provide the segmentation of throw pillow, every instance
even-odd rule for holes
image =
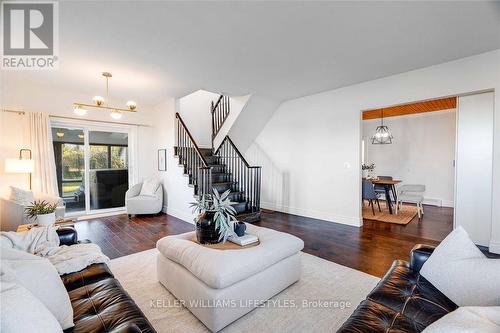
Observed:
[[[23,190],[23,189],[12,186],[10,186],[10,194],[9,199],[18,203],[22,205],[30,205],[34,200],[34,195],[32,191]]]
[[[0,301],[2,307],[0,323],[0,331],[5,333],[24,332],[32,332],[49,333],[62,332],[60,324],[51,312],[29,291],[25,288],[15,283],[5,274],[1,274],[0,283],[1,288]]]
[[[496,333],[500,332],[500,307],[495,306],[491,307],[462,307],[444,316],[427,327],[422,333],[447,333],[451,332],[456,333]]]
[[[144,181],[141,188],[140,195],[153,196],[154,196],[157,189],[158,189],[159,183],[157,180],[152,179],[148,179]]]
[[[73,311],[68,294],[55,268],[48,259],[42,258],[19,250],[3,248],[1,254],[2,267],[1,268],[2,273],[7,273],[15,283],[25,288],[41,301],[57,320],[62,328],[66,329],[74,326],[73,319]]]
[[[432,254],[422,267],[420,274],[451,300],[459,306],[489,306],[500,305],[500,285],[499,281],[500,273],[500,260],[496,259],[488,259],[474,244],[470,239],[467,233],[462,227],[458,227],[445,238],[436,248]]]

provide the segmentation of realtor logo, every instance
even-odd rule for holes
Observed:
[[[12,1],[4,1],[1,8],[2,26],[2,55],[1,68],[13,70],[43,70],[57,69],[58,65],[58,2],[34,2]]]

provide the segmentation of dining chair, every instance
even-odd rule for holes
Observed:
[[[423,205],[424,196],[423,195],[426,189],[425,185],[417,184],[409,184],[407,185],[403,185],[399,188],[397,197],[396,208],[396,215],[401,208],[403,203],[404,202],[409,203],[413,203],[417,205],[417,211],[418,217],[420,220],[423,214],[424,214]]]
[[[379,184],[375,184],[374,187],[376,193],[385,195],[385,189],[384,185]],[[396,195],[397,197],[395,187],[393,184],[391,187],[391,191],[393,195],[394,202],[397,202]],[[377,176],[378,179],[383,180],[393,180],[393,177],[391,176]]]
[[[375,215],[375,213],[373,201],[375,200],[378,206],[379,212],[381,212],[381,210],[379,200],[380,195],[375,192],[373,184],[368,180],[363,179],[362,184],[362,197],[363,201],[368,199],[369,203],[370,207],[371,205],[373,215]]]

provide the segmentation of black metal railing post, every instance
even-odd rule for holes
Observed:
[[[215,152],[215,153],[226,166],[227,172],[231,174],[232,180],[237,183],[244,200],[248,202],[249,208],[253,211],[260,211],[261,175],[261,166],[250,166],[243,156],[229,137],[227,135]]]
[[[176,114],[176,147],[175,152],[179,159],[179,161],[184,167],[184,172],[190,177],[190,184],[194,185],[196,195],[211,193],[211,168],[208,164],[205,158],[182,119],[178,112]],[[200,172],[203,168],[204,171]],[[208,180],[206,178],[208,174]]]
[[[227,96],[221,95],[215,104],[212,100],[211,106],[212,124],[212,149],[213,147],[213,142],[215,138],[224,124],[230,112],[230,98]]]

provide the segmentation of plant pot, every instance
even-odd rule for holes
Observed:
[[[54,224],[56,220],[55,217],[55,212],[53,212],[53,213],[37,215],[36,218],[35,223],[39,224],[37,225],[45,226]]]
[[[196,224],[196,235],[197,239],[200,244],[213,244],[220,243],[219,239],[220,235],[219,230],[215,228],[215,223],[213,219],[215,214],[207,211],[202,217],[201,215]]]
[[[246,230],[246,226],[244,222],[239,222],[234,225],[234,231],[238,237],[240,237],[244,236]]]

